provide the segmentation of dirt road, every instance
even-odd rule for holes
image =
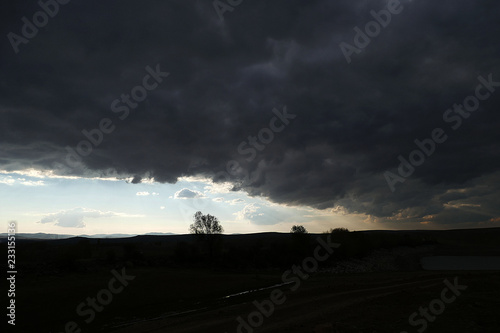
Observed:
[[[253,323],[263,322],[254,328],[237,321],[238,316],[248,324],[250,314],[258,310],[252,302],[256,300],[260,303],[270,298],[271,290],[262,291],[223,303],[211,305],[207,308],[170,317],[147,320],[116,329],[116,333],[202,332],[345,332],[416,332],[416,328],[408,324],[409,315],[439,296],[444,286],[444,279],[452,280],[458,274],[451,272],[447,274],[421,272],[417,273],[387,273],[346,276],[319,275],[303,281],[295,291],[290,290],[290,286],[280,287],[286,298],[283,304],[275,306],[273,313],[269,317],[253,314]],[[472,332],[476,329],[486,332],[499,324],[495,319],[487,319],[480,322],[475,316],[487,316],[488,311],[499,311],[498,297],[483,299],[478,308],[473,309],[476,302],[470,303],[475,297],[484,297],[486,284],[497,283],[496,293],[498,294],[498,276],[490,274],[471,274],[461,278],[468,286],[468,291],[453,304],[450,304],[443,314],[428,326],[427,332]]]

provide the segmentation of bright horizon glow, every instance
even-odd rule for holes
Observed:
[[[80,235],[109,234],[135,234],[160,233],[186,234],[196,211],[216,216],[224,227],[224,234],[271,232],[289,232],[291,227],[296,224],[302,225],[311,233],[321,233],[331,228],[344,227],[350,230],[379,230],[396,229],[400,230],[423,229],[430,227],[425,223],[380,223],[364,214],[350,214],[337,210],[320,210],[307,207],[294,207],[272,203],[265,198],[251,197],[244,192],[230,192],[231,184],[215,184],[209,179],[198,177],[181,177],[176,184],[163,184],[152,181],[136,184],[112,178],[103,179],[59,176],[49,172],[32,170],[10,172],[0,171],[0,198],[3,204],[2,215],[4,222],[17,221],[19,233],[40,233]]]

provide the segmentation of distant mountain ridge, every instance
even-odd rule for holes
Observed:
[[[77,237],[92,238],[128,238],[132,237],[139,236],[139,234],[106,234],[84,235],[80,235],[58,234],[36,233],[16,233],[15,237],[19,239],[31,239],[50,240],[65,239]],[[176,235],[173,233],[168,233],[153,232],[149,233],[143,234],[140,235],[152,236],[159,235],[157,236],[172,235]],[[7,238],[9,234],[5,233],[1,233],[0,238]]]

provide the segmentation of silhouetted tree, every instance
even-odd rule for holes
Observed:
[[[210,235],[213,234],[220,234],[223,232],[223,228],[216,217],[208,214],[204,216],[201,211],[197,211],[194,216],[194,223],[190,225],[189,229],[190,233],[199,235],[200,234]]]
[[[218,219],[214,216],[208,214],[204,215],[199,211],[194,214],[194,223],[189,226],[190,233],[197,235],[199,240],[206,245],[210,262],[213,262],[214,256],[217,250],[220,248],[221,242],[220,234],[223,232],[223,228]]]
[[[301,225],[293,225],[290,232],[296,234],[306,234],[308,233],[305,227]]]
[[[307,254],[309,250],[309,244],[310,242],[309,235],[305,227],[301,225],[293,225],[290,232],[292,237],[292,253],[295,261]]]
[[[346,234],[350,232],[347,228],[341,227],[337,228],[334,229],[332,227],[331,229],[325,232],[326,233],[328,233],[334,235],[342,234]]]

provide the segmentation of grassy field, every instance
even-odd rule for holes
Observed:
[[[267,304],[273,290],[279,290],[286,299],[282,304],[275,304],[272,315],[262,317],[262,324],[241,328],[239,332],[367,332],[423,332],[423,321],[410,326],[409,316],[439,297],[446,286],[443,281],[457,279],[468,287],[433,320],[426,320],[425,332],[499,332],[500,294],[500,272],[424,271],[418,268],[419,255],[499,255],[498,238],[500,229],[477,231],[447,231],[402,233],[394,232],[346,233],[338,236],[343,246],[316,271],[295,283],[226,298],[226,296],[283,283],[282,274],[292,266],[313,253],[318,235],[298,239],[286,234],[227,235],[214,258],[207,257],[201,244],[189,236],[138,237],[129,239],[103,240],[70,239],[61,241],[19,241],[18,247],[19,272],[16,283],[16,326],[14,332],[114,332],[118,333],[203,332],[238,332],[239,316],[248,324],[248,315],[258,310],[253,301]],[[363,255],[380,251],[395,257],[391,270],[343,274],[331,269],[338,262],[359,262]],[[112,269],[130,276],[126,286],[120,288]],[[106,305],[93,309],[88,302],[99,295]],[[409,255],[401,255],[403,249],[433,249]]]
[[[131,321],[154,317],[168,313],[188,310],[203,307],[205,303],[237,292],[269,286],[279,282],[279,275],[267,273],[252,274],[244,273],[224,273],[205,270],[153,268],[152,269],[127,267],[126,274],[134,277],[121,293],[114,294],[113,299],[101,312],[97,312],[94,320],[88,324],[83,321],[89,317],[77,315],[76,308],[82,302],[86,302],[87,297],[95,297],[101,289],[107,289],[109,280],[114,277],[112,273],[105,271],[89,274],[74,274],[62,276],[49,276],[21,279],[18,283],[18,292],[16,299],[19,309],[17,320],[19,329],[28,332],[42,331],[53,332],[63,332],[66,322],[75,321],[84,332],[95,332],[102,329],[108,330],[123,321]]]
[[[101,289],[106,288],[113,275],[109,273],[23,279],[19,285],[18,303],[19,307],[17,332],[63,332],[67,322],[75,321],[82,332],[114,332],[119,333],[138,332],[236,332],[238,327],[237,316],[245,318],[257,309],[251,302],[269,299],[272,288],[226,299],[222,297],[235,293],[273,285],[281,281],[281,272],[260,274],[217,272],[202,270],[132,268],[126,268],[127,274],[135,276],[134,280],[106,306],[102,312],[96,312],[95,320],[88,325],[76,312],[76,307],[88,297],[94,297]],[[498,316],[500,308],[500,274],[493,272],[394,272],[342,275],[316,274],[301,282],[300,286],[293,292],[289,286],[276,287],[284,292],[286,300],[282,305],[276,305],[274,312],[255,332],[416,332],[421,326],[412,327],[407,320],[411,314],[440,296],[445,287],[444,278],[452,282],[456,276],[460,284],[466,285],[467,289],[436,318],[434,322],[429,322],[426,332],[497,332],[500,327]]]

